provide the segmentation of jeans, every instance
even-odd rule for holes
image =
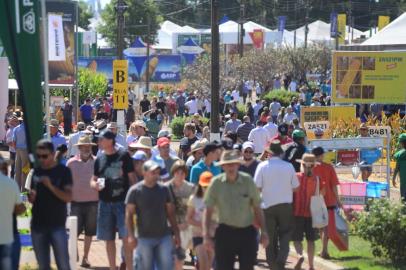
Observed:
[[[0,269],[5,270],[12,270],[12,260],[11,256],[12,250],[12,245],[10,244],[2,244],[4,245],[0,245]]]
[[[234,269],[234,265],[237,255],[239,260],[240,269],[247,270],[253,270],[256,259],[257,235],[256,229],[252,226],[244,228],[236,228],[224,224],[220,224],[215,233],[215,260],[217,268],[215,269],[230,270]]]
[[[289,252],[289,241],[290,241],[293,228],[293,211],[292,204],[279,204],[268,208],[264,210],[266,228],[269,236],[269,244],[266,250],[266,255],[267,261],[271,268],[277,270],[282,269],[286,269],[284,268]]]
[[[39,266],[39,270],[50,270],[50,246],[52,246],[58,270],[68,270],[70,269],[68,249],[68,239],[65,227],[59,227],[57,228],[48,228],[41,230],[34,230],[33,228],[31,233],[33,246],[37,261]]]
[[[12,245],[12,252],[11,256],[12,260],[12,269],[14,270],[18,270],[19,268],[20,255],[21,251],[21,245],[19,232],[14,235],[14,241]]]
[[[173,270],[174,268],[173,244],[171,235],[168,235],[161,238],[138,238],[138,244],[136,248],[134,262],[134,270],[153,270],[155,265],[155,269],[164,270]]]
[[[99,201],[98,211],[97,218],[97,239],[106,241],[115,240],[116,230],[118,231],[119,238],[122,239],[127,236],[127,231],[125,225],[125,207],[124,202],[109,202]]]

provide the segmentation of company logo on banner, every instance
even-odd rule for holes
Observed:
[[[337,17],[337,34],[339,38],[339,44],[345,44],[346,34],[346,14],[338,14]]]
[[[128,60],[114,60],[113,63],[113,109],[127,109],[128,107]]]
[[[330,14],[330,35],[332,38],[336,38],[337,36],[337,13],[334,12]]]
[[[390,23],[390,17],[388,16],[379,16],[378,19],[378,31],[382,30],[384,27]]]
[[[65,52],[65,46],[63,28],[63,23],[61,15],[53,14],[48,14],[48,37],[49,61],[66,61]]]
[[[251,31],[249,34],[253,42],[254,47],[258,49],[264,48],[263,47],[264,41],[264,32],[260,29],[254,29],[252,33]]]

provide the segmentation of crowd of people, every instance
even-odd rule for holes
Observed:
[[[0,201],[8,201],[0,215],[5,221],[1,228],[0,251],[2,269],[18,269],[19,248],[16,216],[26,210],[19,193],[26,189],[32,208],[31,237],[39,269],[50,269],[50,248],[52,247],[58,269],[70,269],[67,238],[65,228],[66,219],[69,215],[78,217],[78,235],[84,233],[84,248],[80,262],[81,267],[91,267],[89,258],[93,238],[104,241],[110,270],[116,269],[116,237],[122,240],[120,269],[181,269],[188,256],[198,269],[233,269],[237,257],[241,269],[254,269],[260,244],[266,249],[266,260],[272,269],[285,269],[291,240],[299,257],[294,269],[300,269],[304,261],[303,241],[306,237],[309,269],[314,269],[315,241],[320,235],[322,242],[321,257],[329,259],[327,226],[318,231],[311,226],[310,199],[316,193],[322,194],[329,212],[342,206],[338,194],[339,181],[333,166],[324,162],[324,149],[319,146],[310,150],[306,146],[306,133],[299,124],[300,102],[295,98],[282,116],[283,108],[276,99],[269,104],[258,99],[253,107],[247,100],[248,110],[242,119],[238,119],[237,103],[231,97],[228,103],[230,111],[224,111],[222,141],[210,141],[208,127],[199,120],[201,116],[210,114],[210,102],[205,100],[199,105],[200,96],[179,94],[166,96],[162,94],[150,101],[147,95],[140,102],[140,118],[136,120],[135,111],[126,114],[127,134],[121,134],[107,97],[98,103],[88,98],[80,108],[81,120],[68,138],[62,134],[71,133],[70,129],[61,131],[61,122],[56,119],[50,121],[50,140],[45,139],[38,142],[35,153],[39,166],[30,171],[23,116],[12,114],[7,117],[8,130],[6,138],[13,163],[9,173],[6,160],[0,159],[0,168],[5,167],[0,176]],[[179,143],[179,149],[174,149],[171,132],[165,126],[174,116],[185,114],[193,116],[184,126],[184,136]],[[396,155],[404,194],[404,164],[406,159],[403,151]],[[399,141],[406,147],[406,135],[402,134]],[[66,99],[66,109],[70,103]]]

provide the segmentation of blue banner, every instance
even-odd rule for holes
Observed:
[[[180,82],[181,60],[181,55],[150,55],[149,67],[150,81],[153,82]],[[79,57],[78,64],[79,68],[88,68],[104,74],[111,83],[113,78],[112,72],[113,61],[116,57]],[[146,70],[147,60],[143,65],[139,73],[131,58],[133,57],[127,57],[129,65],[129,82],[144,82],[146,79]]]
[[[330,34],[332,38],[335,38],[337,35],[337,14],[338,13],[334,12],[330,14]]]
[[[286,23],[286,18],[288,17],[284,16],[279,16],[278,19],[278,32],[282,32],[283,33],[285,29]]]
[[[365,161],[368,164],[372,164],[379,160],[382,154],[381,150],[377,149],[371,149],[373,150],[366,149],[365,150],[361,150],[360,155],[360,157],[361,161]]]

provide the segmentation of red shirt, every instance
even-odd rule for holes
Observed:
[[[310,206],[311,196],[315,195],[316,187],[317,181],[316,183],[316,178],[314,175],[309,177],[304,174],[301,172],[296,174],[300,182],[300,186],[298,191],[294,192],[293,199],[293,210],[294,216],[303,217],[311,217]]]
[[[339,185],[339,181],[337,175],[333,166],[329,164],[322,162],[314,167],[314,171],[313,169],[314,174],[319,176],[321,181],[320,186],[325,188],[325,194],[324,198],[327,207],[337,206],[337,200],[336,196],[333,191],[335,187]]]
[[[281,145],[290,144],[288,143],[293,143],[293,141],[290,137],[286,136],[285,136],[284,140],[281,135],[278,134],[278,135],[270,139],[272,140],[269,141],[278,140],[281,142]]]

